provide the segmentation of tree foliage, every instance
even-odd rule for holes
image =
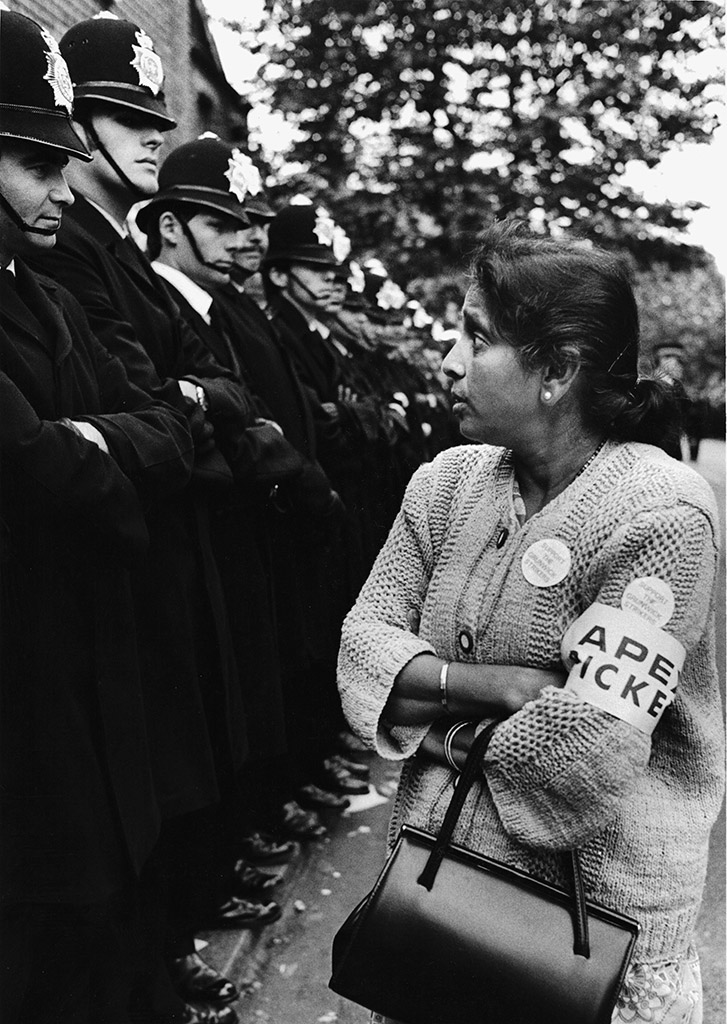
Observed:
[[[665,264],[655,264],[639,271],[635,278],[635,291],[640,313],[642,356],[646,370],[652,365],[651,353],[655,345],[665,342],[681,344],[685,354],[684,381],[690,393],[704,393],[714,402],[724,385],[725,349],[725,295],[724,280],[714,267],[710,265],[675,271]]]
[[[300,172],[287,180],[283,193],[303,189],[314,198],[322,197],[354,238],[357,249],[376,253],[405,280],[431,269],[434,259],[444,268],[457,265],[487,219],[513,213],[548,231],[577,230],[608,245],[627,246],[640,260],[694,258],[666,240],[688,224],[689,208],[647,202],[621,180],[628,161],[639,160],[653,167],[670,145],[707,140],[714,123],[717,80],[694,70],[694,59],[722,39],[721,5],[707,0],[492,0],[487,4],[451,0],[274,0],[270,14],[282,40],[268,52],[267,74],[275,106],[301,129],[286,159],[299,163]]]

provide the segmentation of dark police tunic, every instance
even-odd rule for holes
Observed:
[[[176,499],[152,503],[146,514],[152,542],[144,568],[134,579],[144,686],[157,791],[165,817],[202,809],[219,799],[219,783],[227,783],[242,764],[246,750],[245,724],[223,594],[209,538],[208,505],[210,489],[231,484],[230,468],[207,438],[195,432],[198,441],[192,486]],[[186,378],[204,387],[216,429],[242,430],[252,414],[246,395],[229,372],[218,366],[168,297],[146,259],[130,239],[122,239],[106,218],[80,195],[65,214],[55,248],[36,264],[71,290],[84,307],[94,331],[106,349],[120,358],[133,382],[198,417],[200,408],[181,396],[176,380]]]
[[[265,521],[270,534],[288,738],[297,768],[303,774],[320,759],[328,741],[329,722],[340,713],[331,667],[337,648],[337,634],[331,615],[331,594],[337,587],[337,580],[329,573],[329,550],[336,545],[340,524],[335,516],[322,514],[330,501],[332,485],[317,460],[314,406],[318,403],[312,392],[301,383],[290,355],[264,311],[248,296],[231,287],[217,291],[211,313],[213,322],[221,325],[232,342],[242,373],[268,416],[280,424],[287,439],[305,461],[301,477],[281,487],[280,500],[270,509]]]
[[[303,466],[303,458],[273,426],[248,428],[246,443],[240,443],[234,456],[228,452],[235,479],[234,486],[217,496],[212,503],[210,522],[212,543],[224,589],[246,715],[249,755],[252,759],[273,757],[286,750],[286,740],[270,540],[268,525],[269,512],[268,499],[274,486],[299,475]],[[222,325],[211,326],[172,284],[164,279],[164,284],[185,318],[220,364],[242,377],[242,370],[231,337]],[[263,417],[267,411],[258,402],[256,410]]]
[[[3,525],[0,672],[2,683],[2,858],[0,870],[3,897],[7,902],[88,903],[104,900],[133,868],[138,871],[155,842],[159,820],[149,765],[128,570],[144,559],[148,540],[141,502],[157,494],[178,491],[188,482],[194,452],[184,416],[129,385],[122,366],[96,342],[76,301],[54,283],[33,276],[18,262],[16,289],[5,272],[0,277],[0,516]],[[58,421],[63,417],[87,420],[97,426],[108,442],[109,456]]]

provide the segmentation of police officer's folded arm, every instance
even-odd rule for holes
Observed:
[[[138,494],[132,483],[115,462],[59,421],[41,420],[30,404],[6,374],[0,372],[0,405],[4,412],[0,420],[0,452],[4,466],[4,498],[9,504],[9,519],[14,489],[9,482],[14,476],[22,482],[22,515],[67,519],[76,526],[85,524],[113,545],[118,557],[131,564],[146,551],[148,537]]]

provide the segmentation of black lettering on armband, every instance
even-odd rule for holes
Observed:
[[[644,661],[648,653],[648,648],[630,637],[624,636],[621,640],[615,655],[617,659],[624,656],[638,662]]]
[[[607,683],[603,682],[603,674],[607,671],[612,671],[618,673],[618,666],[609,664],[602,665],[597,668],[594,674],[594,681],[602,690],[609,690],[611,687],[611,683]]]
[[[589,656],[581,665],[579,676],[581,679],[585,678],[588,668],[593,659],[593,656]]]
[[[660,713],[665,701],[667,700],[667,694],[663,691],[659,690],[655,695],[647,712],[651,716],[656,718],[660,716]]]
[[[606,651],[606,635],[604,627],[596,625],[579,641],[579,646],[587,643],[592,644],[599,648],[605,655]]]
[[[674,669],[674,663],[662,655],[657,654],[652,665],[648,670],[648,674],[664,685],[669,685],[668,671]],[[658,673],[667,671],[666,677]]]
[[[648,687],[648,683],[644,681],[636,684],[636,677],[631,674],[623,690],[620,695],[623,699],[627,699],[630,694],[636,707],[640,707],[637,691]]]

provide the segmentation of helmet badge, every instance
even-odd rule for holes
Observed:
[[[247,155],[242,153],[239,149],[234,149],[225,175],[229,182],[229,190],[242,203],[247,195],[256,195],[262,190],[262,186],[260,173]]]
[[[351,261],[348,280],[348,284],[352,291],[359,294],[363,293],[365,288],[365,277],[362,269],[359,263],[355,261]]]
[[[344,229],[338,225],[335,225],[332,243],[333,254],[337,262],[341,263],[349,256],[351,249],[351,242]]]
[[[376,295],[376,300],[379,307],[385,310],[396,309],[400,309],[404,304],[406,300],[406,295],[398,285],[387,277]]]
[[[346,259],[351,249],[351,243],[344,230],[338,226],[324,208],[320,207],[316,211],[316,219],[313,231],[320,244],[332,247],[334,257],[339,263]]]
[[[153,49],[153,41],[143,30],[139,30],[136,34],[138,46],[133,45],[134,59],[130,62],[137,72],[140,85],[148,87],[156,97],[163,85],[164,77],[162,62],[160,57]]]
[[[321,245],[332,246],[335,230],[335,223],[328,213],[320,206],[316,211],[316,221],[313,229],[318,241]]]
[[[61,53],[57,42],[53,36],[45,30],[42,30],[42,37],[49,48],[45,54],[47,62],[47,71],[43,79],[48,81],[53,91],[55,105],[67,108],[67,112],[71,115],[74,96],[72,82],[68,67]]]

